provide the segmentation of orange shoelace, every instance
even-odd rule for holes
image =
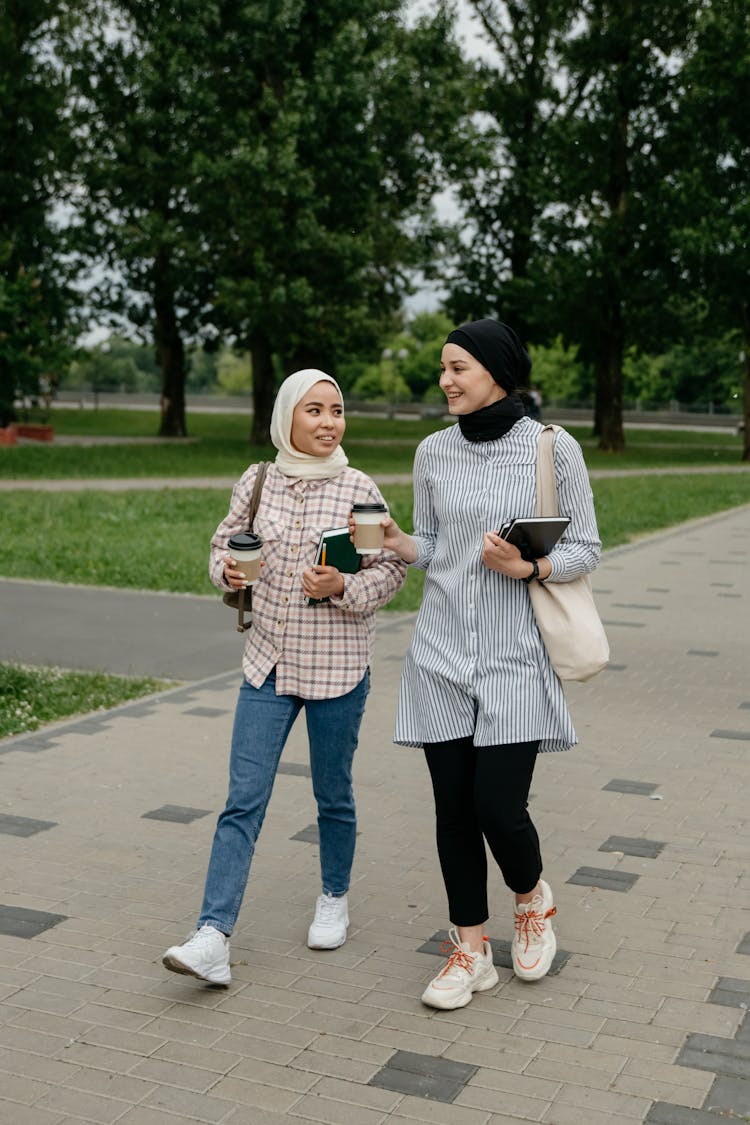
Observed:
[[[474,955],[463,950],[450,939],[442,942],[440,948],[442,953],[450,956],[447,963],[439,975],[441,977],[446,975],[454,968],[460,968],[470,973],[472,972],[474,965]],[[484,937],[485,941],[489,939]]]
[[[556,908],[554,905],[543,914],[532,910],[521,913],[515,913],[515,926],[519,942],[525,939],[525,946],[524,951],[528,950],[529,945],[532,940],[540,938],[544,931],[545,921],[556,914]]]

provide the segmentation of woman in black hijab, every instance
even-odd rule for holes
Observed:
[[[526,416],[517,387],[527,384],[532,362],[512,327],[490,318],[462,325],[450,333],[442,352],[440,384],[458,424],[430,435],[417,449],[414,467],[414,536],[406,535],[393,520],[386,520],[386,547],[426,573],[423,599],[403,672],[395,737],[396,743],[424,747],[435,796],[438,851],[446,889],[451,923],[448,963],[423,992],[423,1002],[436,1008],[457,1008],[469,1003],[474,992],[491,988],[498,980],[485,927],[488,917],[486,841],[514,897],[513,969],[522,980],[538,980],[548,972],[557,947],[551,920],[556,910],[550,885],[544,880],[538,835],[527,809],[529,789],[538,752],[568,750],[577,740],[561,689],[536,626],[528,591],[531,581],[566,581],[593,570],[599,560],[600,546],[587,472],[578,443],[563,430],[556,434],[554,457],[560,512],[571,518],[568,530],[546,557],[530,562],[496,532],[510,519],[536,515],[536,455],[542,425]]]

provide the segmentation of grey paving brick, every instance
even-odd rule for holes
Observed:
[[[710,1003],[742,1008],[747,1011],[750,1007],[750,981],[734,978],[720,977],[715,987],[712,991],[708,999]]]
[[[750,1078],[750,1044],[724,1037],[692,1033],[688,1035],[676,1061],[679,1065],[736,1077]]]
[[[28,909],[0,903],[0,934],[26,939],[30,939],[66,920],[66,915]]]
[[[319,844],[319,838],[318,826],[315,822],[300,830],[290,837],[291,840],[314,844]]]
[[[709,1111],[722,1113],[724,1117],[728,1116],[747,1120],[750,1115],[750,1081],[736,1077],[724,1076],[719,1076],[714,1083],[703,1106]]]
[[[665,847],[665,843],[647,839],[616,836],[611,836],[599,846],[599,851],[608,852],[621,852],[625,854],[650,858],[655,858],[659,856]]]
[[[736,952],[745,955],[750,955],[750,933],[746,933],[737,947]]]
[[[638,874],[617,870],[600,869],[591,867],[580,867],[566,882],[575,885],[591,886],[603,890],[617,891],[623,893],[628,891],[633,887],[640,877]]]
[[[170,822],[188,824],[211,814],[211,810],[170,805],[166,805],[141,815],[143,819],[151,819]]]
[[[750,741],[750,731],[746,730],[716,729],[711,732],[710,737],[730,740],[745,741]]]
[[[463,1083],[429,1075],[421,1074],[390,1067],[385,1067],[369,1080],[373,1086],[392,1091],[443,1102],[453,1102],[464,1087]]]
[[[601,788],[605,791],[611,791],[636,795],[645,795],[647,796],[656,791],[658,787],[658,783],[651,783],[617,778],[610,781]]]
[[[57,822],[43,820],[0,813],[0,833],[8,835],[23,837],[29,837],[57,826]]]
[[[695,1109],[657,1101],[649,1110],[644,1120],[644,1125],[717,1125],[721,1118],[717,1119],[717,1115],[700,1109]]]
[[[184,714],[187,715],[212,718],[230,713],[229,709],[203,706],[196,706],[185,711]]]
[[[278,773],[292,776],[311,777],[311,770],[309,766],[301,763],[287,762],[279,762]]]

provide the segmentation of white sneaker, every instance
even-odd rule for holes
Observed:
[[[545,976],[549,970],[557,948],[555,936],[550,919],[556,914],[551,888],[544,880],[540,880],[542,895],[537,894],[530,903],[515,906],[515,932],[511,947],[511,953],[514,972],[520,978],[527,981],[538,980]]]
[[[348,898],[346,894],[338,897],[327,894],[321,894],[316,901],[315,916],[309,928],[307,942],[308,947],[312,949],[335,949],[343,945],[346,940],[349,922],[348,911]]]
[[[229,985],[231,981],[229,958],[229,938],[211,925],[204,925],[192,934],[184,944],[170,947],[163,956],[162,962],[167,969],[182,974],[190,975],[213,984]]]
[[[488,939],[484,938],[482,952],[471,952],[467,943],[459,943],[457,929],[451,928],[449,932],[449,941],[442,944],[444,951],[451,951],[446,965],[430,983],[421,998],[423,1003],[432,1007],[451,1010],[465,1006],[471,1001],[473,992],[488,990],[498,982],[498,973],[493,963],[492,952]]]

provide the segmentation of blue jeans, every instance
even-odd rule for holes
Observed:
[[[336,698],[313,700],[275,694],[275,672],[271,672],[260,689],[243,680],[236,708],[231,748],[229,794],[215,831],[198,927],[208,923],[229,936],[239,913],[256,844],[271,795],[283,747],[300,710],[305,707],[313,788],[317,804],[323,893],[339,896],[347,893],[356,841],[356,818],[352,779],[352,765],[369,685],[369,671],[351,692]]]

